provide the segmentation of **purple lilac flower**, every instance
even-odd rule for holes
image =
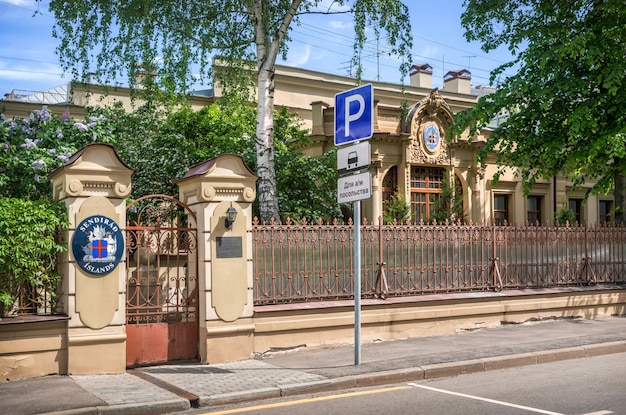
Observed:
[[[90,116],[89,119],[92,122],[103,121],[107,121],[107,118],[102,115],[97,116],[99,117],[94,116]]]
[[[49,121],[51,118],[51,116],[47,109],[47,106],[43,106],[42,109],[40,116],[41,120],[45,122],[45,121]]]
[[[59,140],[60,139],[64,138],[62,131],[60,128],[57,128],[56,131],[56,136]]]
[[[37,140],[34,141],[28,138],[26,138],[25,141],[25,143],[20,145],[21,148],[30,149],[32,149],[36,147],[38,143],[36,142]]]
[[[42,159],[38,159],[32,163],[33,168],[36,170],[42,170],[45,166],[45,161]]]
[[[50,156],[54,157],[56,154],[56,149],[52,148],[54,149],[49,149],[48,152]]]
[[[0,113],[0,119],[4,122],[8,121],[6,119],[6,117],[4,113]]]
[[[40,177],[39,174],[35,174],[34,177],[35,182],[39,182],[40,181]]]
[[[87,132],[89,129],[90,128],[86,125],[80,122],[77,122],[73,125],[81,132]]]
[[[42,106],[42,110],[36,110],[32,112],[29,118],[34,119],[35,116],[41,120],[43,122],[49,121],[51,117],[48,111],[46,106]]]
[[[60,116],[61,121],[66,122],[70,120],[71,118],[70,114],[68,109],[66,109],[62,115],[61,114],[61,118]]]
[[[64,163],[67,161],[70,156],[70,154],[65,154],[67,155],[61,155],[57,156],[57,159]]]

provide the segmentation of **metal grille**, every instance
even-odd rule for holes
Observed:
[[[448,224],[416,225],[407,224],[385,225],[365,222],[361,223],[361,290],[364,297],[407,296],[440,293],[565,286],[602,283],[626,283],[626,227],[600,227],[500,226]],[[284,224],[261,224],[255,221],[251,230],[254,250],[254,300],[256,305],[353,298],[353,224],[296,223],[287,220]]]
[[[126,235],[128,272],[127,273],[127,324],[171,323],[197,321],[197,257],[195,253],[197,244],[197,232],[195,228],[195,218],[191,212],[177,200],[164,195],[153,195],[139,199],[128,205]]]

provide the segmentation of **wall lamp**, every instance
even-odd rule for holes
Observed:
[[[232,201],[230,205],[226,212],[225,227],[228,229],[232,229],[232,226],[236,219],[237,214],[237,210],[232,206]]]

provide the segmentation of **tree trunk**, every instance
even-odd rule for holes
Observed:
[[[274,67],[269,65],[264,64],[259,69],[257,77],[258,87],[258,102],[257,107],[258,111],[255,142],[257,158],[257,173],[259,177],[258,187],[259,212],[261,221],[267,223],[273,218],[277,221],[280,221],[276,181],[276,177],[274,157],[273,126],[274,116],[273,110],[274,104]]]
[[[257,107],[258,111],[255,141],[257,160],[259,215],[262,222],[268,223],[272,219],[280,222],[274,155],[274,85],[275,63],[281,43],[300,5],[302,0],[291,0],[291,4],[283,19],[279,28],[275,33],[268,33],[265,21],[265,13],[269,12],[263,8],[268,6],[264,1],[256,0],[246,6],[253,20],[255,35],[257,66]]]

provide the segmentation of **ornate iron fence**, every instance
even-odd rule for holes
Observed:
[[[364,296],[406,296],[441,293],[566,286],[603,283],[626,283],[626,227],[532,226],[501,226],[449,224],[414,225],[408,224],[385,225],[363,222],[361,226],[361,290]],[[255,220],[251,231],[254,251],[254,301],[255,305],[345,299],[353,298],[354,289],[353,248],[353,227],[351,223],[295,223],[289,220],[282,224],[261,224]]]
[[[4,307],[0,303],[0,320],[5,317],[21,315],[53,315],[63,313],[63,306],[59,301],[59,297],[61,290],[60,284],[49,284],[43,283],[39,286],[34,286],[24,282],[17,283],[17,287],[13,290],[18,293],[14,299],[15,303],[8,307]]]

